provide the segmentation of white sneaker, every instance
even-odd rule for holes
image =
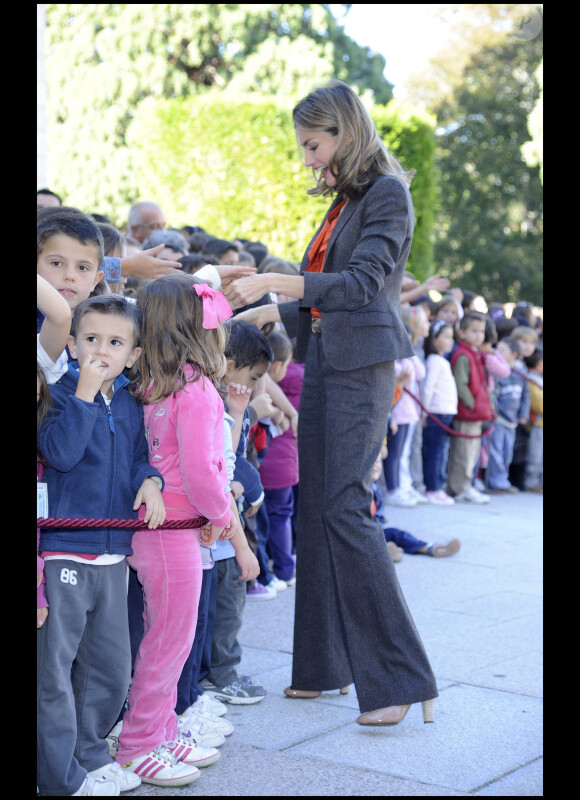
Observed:
[[[196,744],[202,747],[220,747],[225,743],[225,739],[224,735],[210,727],[207,721],[203,720],[193,715],[189,715],[183,720],[183,715],[177,717],[177,721],[179,732],[187,737],[192,739]]]
[[[115,725],[106,738],[109,748],[109,753],[112,758],[115,758],[118,747],[118,742],[121,731],[122,731],[123,721],[121,720]]]
[[[424,504],[428,502],[427,497],[422,493],[417,490],[412,486],[407,493],[408,495],[416,500],[417,504]]]
[[[128,791],[136,788],[141,784],[141,780],[136,774],[123,770],[118,763],[113,761],[98,769],[89,772],[88,775],[93,777],[98,780],[113,780],[119,787],[120,792]]]
[[[215,716],[221,717],[226,714],[228,710],[226,705],[209,694],[205,692],[199,695],[197,699],[193,705],[204,710],[209,712]]]
[[[441,489],[432,492],[426,491],[426,498],[428,502],[433,504],[440,505],[449,505],[454,504],[455,501]]]
[[[466,491],[462,492],[454,497],[455,502],[468,502],[476,504],[484,504],[490,502],[490,497],[481,493],[471,485]]]
[[[177,760],[187,764],[191,764],[198,768],[208,767],[217,761],[220,757],[219,751],[215,748],[207,748],[199,746],[191,739],[180,733],[174,741],[165,743]]]
[[[190,721],[196,719],[206,723],[210,729],[217,731],[226,737],[232,735],[234,731],[234,726],[228,720],[222,719],[203,709],[195,706],[190,706],[181,716],[186,728]]]
[[[266,585],[270,588],[274,589],[278,593],[286,590],[288,587],[287,583],[283,580],[274,575],[271,581]]]
[[[80,787],[72,796],[117,796],[121,793],[118,784],[113,780],[100,780],[88,774]]]
[[[287,580],[286,579],[286,583],[287,587],[291,587],[291,586],[295,585],[296,581],[296,577],[295,576],[291,578]]]
[[[166,744],[162,744],[154,750],[123,765],[122,768],[139,776],[142,782],[160,786],[182,786],[196,781],[201,774],[198,768],[193,765],[178,761],[168,748]]]
[[[400,488],[386,494],[386,503],[392,505],[403,507],[413,507],[417,505],[417,500],[413,497],[405,493]]]

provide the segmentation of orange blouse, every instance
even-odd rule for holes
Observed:
[[[319,233],[309,250],[309,263],[305,271],[314,272],[322,272],[329,239],[343,207],[346,201],[344,200],[331,211]],[[311,312],[312,317],[320,318],[320,310],[312,307]]]

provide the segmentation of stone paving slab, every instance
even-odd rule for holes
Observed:
[[[405,779],[447,788],[456,791],[471,792],[501,775],[512,771],[542,755],[541,722],[541,701],[535,698],[458,684],[444,690],[436,701],[436,724],[424,725],[419,706],[412,706],[403,723],[391,728],[366,728],[353,724],[343,727],[292,747],[290,752],[340,763],[351,763],[355,758],[358,765]]]
[[[237,796],[314,796],[318,797],[349,796],[469,796],[465,793],[408,780],[362,768],[328,762],[306,756],[296,757],[294,753],[265,751],[257,748],[228,742],[222,759],[212,767],[203,770],[199,780],[185,787],[170,789],[143,784],[135,791],[122,793],[125,798],[133,795],[166,796],[225,796],[229,794]]]
[[[291,796],[542,796],[542,521],[543,497],[525,493],[518,495],[494,496],[488,505],[420,506],[411,509],[385,508],[391,524],[429,541],[459,537],[463,547],[453,558],[439,559],[406,554],[396,566],[397,576],[435,672],[439,694],[435,704],[435,725],[423,725],[420,706],[413,706],[401,724],[388,729],[357,726],[358,705],[354,686],[346,696],[331,691],[312,701],[287,699],[282,691],[290,682],[295,587],[284,591],[271,601],[247,603],[239,639],[244,651],[239,673],[251,675],[268,690],[263,702],[245,707],[228,705],[228,717],[236,730],[221,749],[221,760],[202,772],[199,782],[175,790],[144,785],[126,795]]]

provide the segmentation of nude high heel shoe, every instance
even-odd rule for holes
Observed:
[[[396,725],[402,721],[410,708],[410,703],[404,705],[394,706],[377,709],[362,714],[357,718],[356,723],[363,725]],[[421,702],[424,723],[434,722],[434,699]]]
[[[288,696],[293,698],[312,699],[321,696],[321,691],[312,691],[292,689],[291,687],[287,687],[283,692]],[[348,685],[340,689],[340,694],[345,695],[350,692],[350,686]]]
[[[319,697],[321,695],[321,691],[317,691],[299,690],[288,687],[284,690],[284,694],[288,696],[293,698],[312,699]]]

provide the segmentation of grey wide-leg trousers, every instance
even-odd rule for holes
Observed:
[[[428,659],[401,591],[380,523],[371,517],[371,470],[385,436],[395,385],[393,361],[346,372],[334,370],[325,359],[320,335],[311,333],[299,412],[299,494],[297,528],[297,571],[292,688],[306,690],[332,690],[354,682],[361,712],[388,706],[417,702],[437,696],[436,683]]]

